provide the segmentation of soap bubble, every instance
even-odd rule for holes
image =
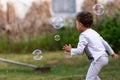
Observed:
[[[104,6],[101,4],[95,4],[93,7],[93,12],[97,15],[99,16],[104,14]]]
[[[51,22],[52,26],[56,29],[59,29],[63,27],[64,25],[64,19],[62,17],[58,16],[57,17],[53,17],[51,20]]]
[[[55,41],[59,41],[60,39],[60,35],[55,35],[54,37]]]
[[[36,60],[41,60],[43,58],[42,53],[42,51],[38,49],[37,49],[35,50],[34,50],[32,54],[33,54],[33,59]]]

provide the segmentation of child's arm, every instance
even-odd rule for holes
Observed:
[[[101,37],[102,42],[105,48],[108,52],[109,54],[113,55],[115,53],[108,43]]]
[[[79,42],[78,43],[77,48],[71,48],[73,47],[69,44],[70,45],[65,45],[63,48],[64,50],[71,53],[71,55],[82,54],[82,53],[84,50],[84,49],[88,42],[87,41],[85,37],[83,36],[85,35],[81,35],[79,38]]]
[[[67,45],[66,44],[63,48],[66,52],[70,52],[71,54],[72,55],[81,54],[83,50],[82,50],[81,46],[80,48],[72,48],[71,44]]]
[[[103,43],[103,44],[105,47],[105,48],[108,52],[108,53],[112,55],[112,57],[114,57],[116,59],[119,57],[118,54],[116,54],[107,42],[101,37],[101,39]]]

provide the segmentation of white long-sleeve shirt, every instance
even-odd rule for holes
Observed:
[[[88,57],[88,58],[92,58],[96,61],[98,58],[104,54],[106,54],[106,50],[109,54],[113,55],[111,54],[114,54],[114,52],[107,42],[94,30],[90,28],[91,29],[88,29],[81,33],[79,37],[79,41],[77,47],[78,48],[72,48],[71,51],[71,55],[81,54],[84,50],[85,51]]]

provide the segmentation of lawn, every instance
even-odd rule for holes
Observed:
[[[3,58],[12,60],[26,63],[31,64],[33,64],[39,66],[49,66],[51,67],[51,71],[47,73],[36,73],[33,68],[26,67],[13,64],[6,63],[4,62],[0,62],[0,80],[85,80],[86,73],[90,63],[86,57],[85,54],[74,56],[73,57],[68,59],[64,57],[63,52],[61,51],[57,52],[44,52],[43,55],[44,56],[42,60],[37,61],[33,59],[33,55],[31,53],[23,54],[8,53],[0,54],[0,57]],[[102,70],[100,74],[99,74],[102,80],[120,80],[120,75],[119,77],[120,71],[120,57],[118,60],[114,60],[110,55],[109,57],[109,64]]]

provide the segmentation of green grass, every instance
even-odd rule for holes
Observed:
[[[0,62],[0,80],[85,80],[86,75],[87,71],[88,68],[90,63],[89,62],[84,54],[80,56],[81,55],[75,56],[71,57],[73,58],[67,59],[65,58],[62,51],[58,52],[44,52],[43,55],[44,56],[42,60],[37,61],[33,60],[32,55],[31,53],[23,54],[15,54],[11,53],[7,54],[8,53],[2,54],[0,54],[1,59],[2,58],[9,59],[26,63],[33,64],[39,66],[49,66],[51,67],[51,71],[47,73],[36,73],[35,74],[34,69],[26,67],[13,64],[3,63],[5,62]],[[109,64],[103,69],[99,75],[100,76],[102,80],[120,80],[120,75],[119,77],[120,71],[120,59],[116,60],[112,59],[114,58],[109,57]]]

